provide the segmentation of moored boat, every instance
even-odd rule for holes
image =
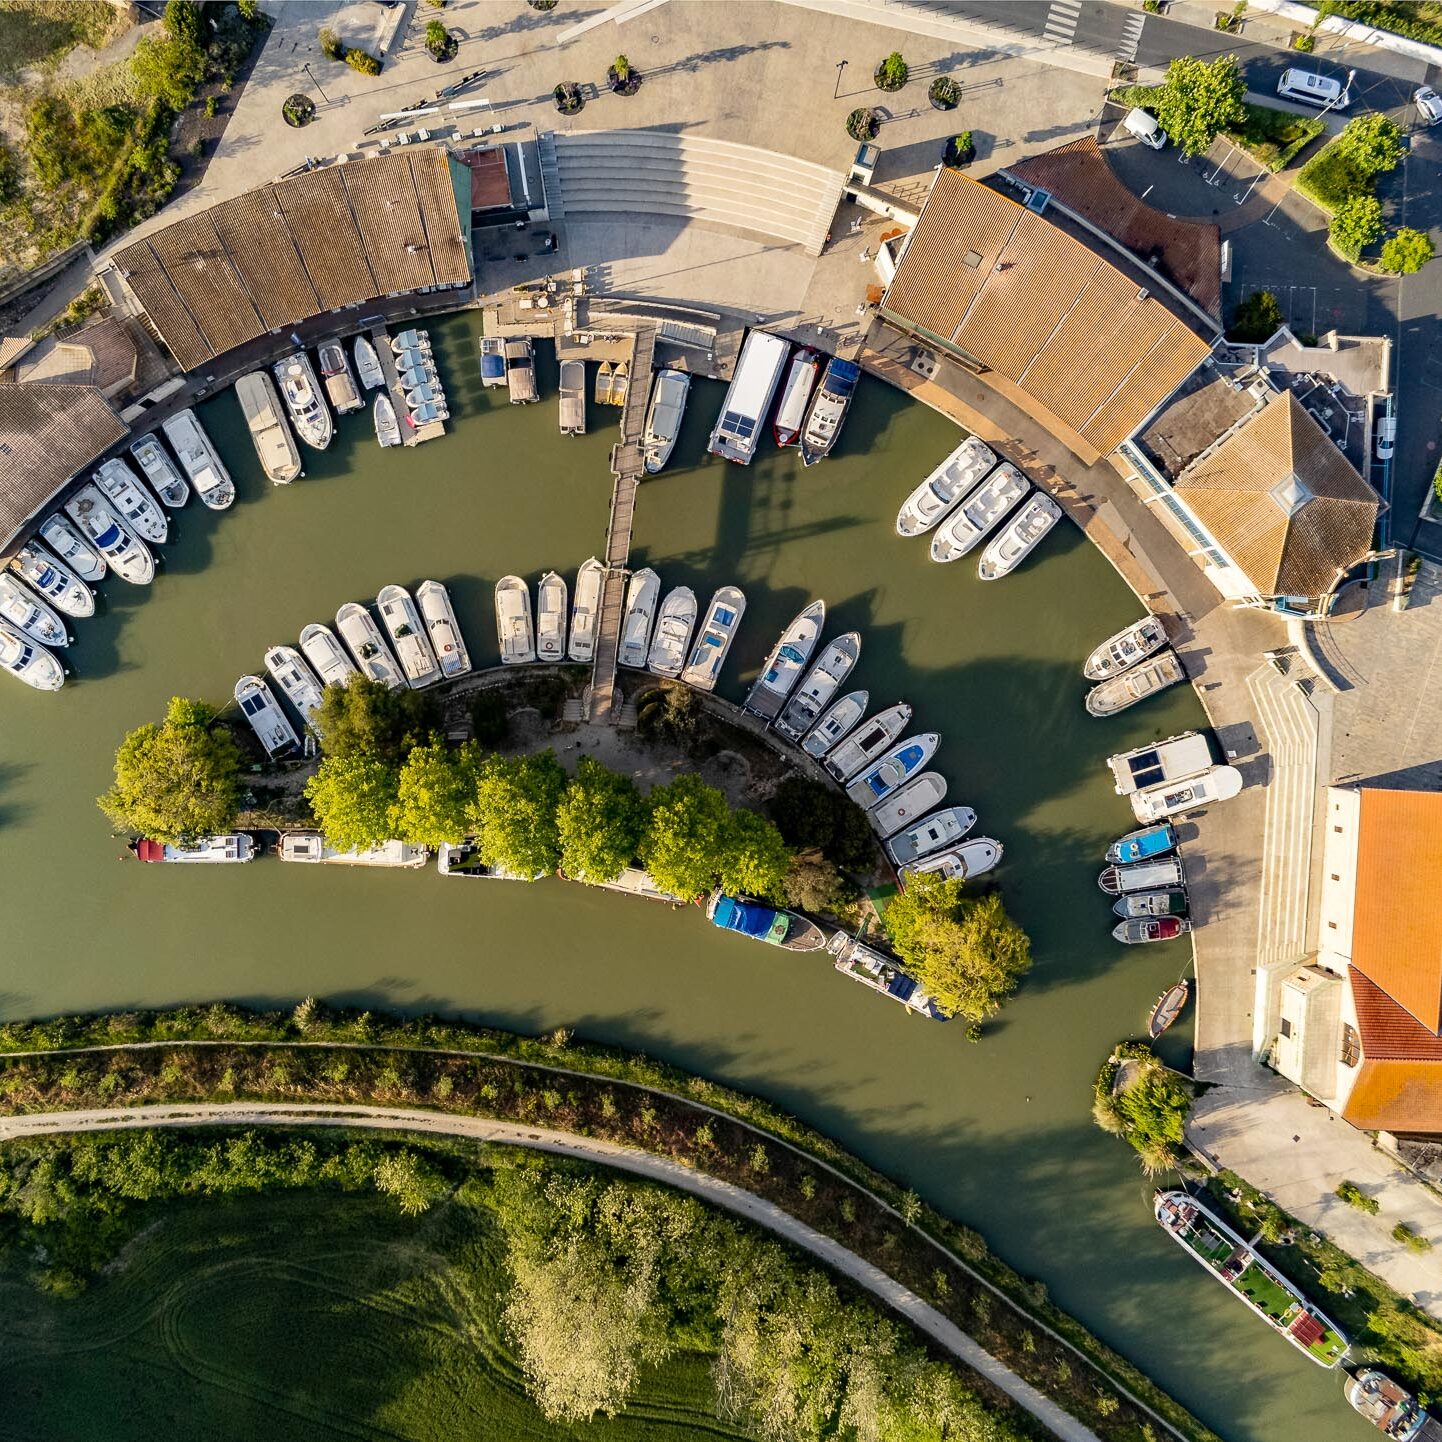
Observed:
[[[973,491],[969,493],[937,529],[930,544],[931,560],[940,563],[950,563],[967,554],[988,535],[1028,492],[1030,484],[1017,468],[1009,462],[1003,462]]]
[[[93,616],[95,609],[94,595],[90,588],[35,540],[20,548],[9,564],[11,569],[35,592],[64,614],[79,618]]]
[[[143,484],[123,460],[113,458],[102,462],[94,474],[95,483],[108,500],[112,511],[126,528],[139,539],[161,545],[168,539],[168,522],[165,512],[149,494]]]
[[[1103,681],[1129,669],[1167,644],[1166,630],[1158,617],[1149,615],[1110,637],[1091,653],[1083,667],[1084,678],[1095,681]]]
[[[547,873],[539,872],[529,877],[502,867],[489,865],[483,862],[478,844],[472,838],[459,843],[440,843],[437,855],[437,869],[440,875],[484,879],[497,879],[519,881],[533,881],[539,879]]]
[[[162,429],[191,485],[202,503],[212,510],[228,509],[236,497],[233,481],[193,410],[186,408],[162,422]]]
[[[825,619],[825,601],[819,599],[810,603],[790,622],[767,658],[743,705],[743,710],[769,721],[779,713],[802,674],[819,640]]]
[[[648,567],[633,573],[628,583],[618,656],[618,664],[635,669],[645,669],[660,588],[659,577],[655,570]]]
[[[537,589],[536,622],[536,659],[542,662],[558,662],[566,659],[568,591],[567,582],[556,572],[550,571],[541,577]]]
[[[366,607],[353,601],[342,606],[336,614],[336,628],[361,672],[392,689],[399,689],[406,685],[405,677]]]
[[[533,346],[529,336],[508,337],[504,344],[507,383],[509,399],[512,404],[521,404],[538,401],[539,397],[536,381]]]
[[[190,488],[154,433],[148,432],[131,443],[128,449],[148,484],[164,505],[173,510],[182,508],[189,498]]]
[[[427,349],[404,350],[394,354],[394,362],[398,376],[415,375],[422,381],[436,381],[438,377],[432,352]]]
[[[1189,912],[1187,891],[1180,888],[1165,888],[1156,890],[1129,893],[1118,897],[1112,908],[1113,913],[1121,919],[1173,916],[1185,916]]]
[[[947,791],[947,781],[938,773],[931,770],[915,775],[903,785],[890,791],[881,802],[866,812],[868,821],[876,835],[885,840],[939,806]]]
[[[449,410],[445,405],[432,402],[420,405],[413,409],[408,409],[405,416],[405,421],[414,431],[426,425],[442,422],[449,418]]]
[[[363,335],[358,335],[354,340],[352,350],[357,374],[362,386],[367,390],[383,388],[385,384],[385,375],[376,350],[370,339]]]
[[[559,428],[562,435],[584,435],[586,427],[585,364],[580,359],[562,360],[559,369]]]
[[[394,355],[401,355],[410,350],[430,351],[431,343],[428,330],[413,328],[409,328],[390,339],[390,346]]]
[[[107,564],[102,554],[88,543],[79,530],[62,513],[56,512],[46,517],[39,526],[39,535],[62,562],[69,566],[80,580],[93,584],[102,580],[107,572]]]
[[[1180,980],[1161,995],[1151,1009],[1148,1020],[1148,1034],[1153,1039],[1160,1037],[1179,1017],[1185,1007],[1190,991],[1189,981]]]
[[[594,657],[596,633],[599,617],[606,568],[594,555],[580,566],[574,588],[567,656],[573,663],[590,663]]]
[[[882,757],[868,765],[847,787],[847,795],[853,802],[867,810],[873,809],[912,778],[934,754],[939,744],[939,733],[926,733],[906,738],[892,746]]]
[[[847,782],[871,760],[882,753],[900,734],[911,718],[912,709],[908,703],[897,703],[872,717],[837,744],[826,755],[823,764],[835,780]]]
[[[334,424],[309,357],[303,349],[275,363],[272,368],[287,410],[301,440],[313,448],[322,450],[328,447],[334,437]]]
[[[446,586],[434,580],[425,580],[416,589],[415,598],[433,650],[445,679],[452,679],[471,672],[472,666]]]
[[[1136,793],[1131,798],[1134,814],[1142,823],[1158,821],[1235,797],[1243,789],[1243,776],[1234,766],[1213,766],[1210,770],[1173,786],[1164,786]]]
[[[629,363],[622,361],[616,364],[612,374],[610,392],[610,402],[612,406],[620,407],[625,405],[629,389]]]
[[[58,691],[65,682],[65,671],[58,659],[45,647],[32,641],[5,623],[0,622],[0,669],[6,670],[34,689],[45,691]]]
[[[691,377],[688,373],[667,367],[657,372],[647,413],[643,435],[644,462],[646,471],[651,474],[659,473],[670,459],[682,422],[691,384]]]
[[[1184,670],[1176,653],[1168,649],[1155,657],[1093,686],[1084,700],[1088,714],[1099,717],[1114,715],[1186,679]]]
[[[388,448],[404,444],[402,434],[396,415],[392,398],[383,390],[376,398],[373,407],[373,422],[377,440],[381,447]]]
[[[411,392],[421,387],[435,387],[437,394],[441,392],[437,375],[432,364],[428,362],[405,370],[399,374],[399,385],[404,392]]]
[[[1421,1406],[1416,1397],[1391,1378],[1374,1368],[1365,1368],[1358,1371],[1347,1383],[1345,1395],[1350,1406],[1393,1442],[1418,1442],[1428,1424],[1428,1414]]]
[[[813,922],[792,911],[770,907],[762,903],[747,899],[729,896],[718,890],[709,899],[705,913],[715,926],[773,945],[794,951],[812,951],[821,949],[825,944],[825,936]]]
[[[1191,925],[1188,919],[1175,916],[1128,918],[1118,923],[1112,930],[1113,938],[1124,944],[1148,944],[1175,939],[1190,931]]]
[[[76,523],[82,534],[98,551],[118,576],[134,584],[149,584],[154,578],[154,559],[145,543],[124,528],[96,487],[88,484],[66,503],[65,510]]]
[[[513,574],[498,579],[495,589],[495,607],[500,657],[502,664],[519,664],[532,662],[537,659],[529,590],[523,579]]]
[[[264,662],[268,673],[299,714],[304,725],[310,726],[323,698],[323,688],[320,679],[300,652],[288,645],[270,647],[264,654]]]
[[[1174,856],[1125,865],[1108,865],[1099,875],[1098,884],[1104,893],[1114,896],[1152,890],[1184,887],[1185,881],[1181,860]]]
[[[599,363],[595,381],[594,396],[595,402],[599,405],[608,405],[611,401],[611,386],[614,367],[612,361],[606,360]]]
[[[861,633],[853,631],[836,638],[826,645],[820,657],[793,692],[775,724],[777,732],[793,742],[799,742],[812,726],[849,675],[860,657]]]
[[[802,748],[807,754],[817,759],[823,758],[849,734],[862,719],[870,700],[869,691],[863,689],[849,693],[833,704],[821,719],[803,739]]]
[[[323,686],[347,684],[352,677],[360,673],[330,628],[320,623],[311,623],[301,630],[299,638],[300,650],[319,678]]]
[[[238,680],[234,689],[234,698],[270,760],[274,761],[299,749],[300,739],[265,681],[256,675],[245,675]]]
[[[343,851],[329,845],[319,831],[296,829],[281,833],[278,854],[281,861],[316,864],[324,863],[395,868],[418,868],[424,866],[429,856],[428,847],[388,839],[368,848]]]
[[[822,366],[822,358],[819,352],[809,347],[803,347],[792,356],[773,423],[773,437],[778,447],[784,448],[797,444],[806,421],[809,406]]]
[[[697,617],[697,602],[693,591],[689,587],[679,586],[672,589],[662,602],[653,634],[646,668],[655,675],[670,678],[678,678],[688,658],[691,636]]]
[[[342,415],[361,409],[364,403],[342,344],[337,338],[320,345],[318,349],[318,363],[325,391],[337,415]]]
[[[708,444],[709,453],[739,464],[749,465],[754,457],[762,426],[772,401],[790,350],[789,344],[780,337],[765,331],[751,330],[744,343],[731,382]]]
[[[854,362],[833,357],[828,363],[820,383],[813,395],[801,435],[800,448],[803,465],[809,467],[824,459],[833,449],[860,379],[860,367]]]
[[[484,389],[502,387],[506,385],[505,343],[499,336],[482,336],[479,342],[479,371]]]
[[[900,1003],[909,1010],[932,1019],[943,1021],[951,1019],[902,967],[898,959],[838,930],[832,937],[827,946],[838,972]]]
[[[1062,510],[1052,497],[1037,491],[993,539],[983,553],[978,565],[978,577],[983,580],[998,579],[1012,573],[1031,552],[1062,516]]]
[[[67,647],[72,639],[63,621],[53,608],[8,572],[0,572],[0,617],[30,639],[43,645],[58,647]]]
[[[425,627],[410,593],[400,585],[390,584],[381,589],[377,597],[377,609],[408,684],[412,689],[421,689],[442,680],[442,672],[430,645]]]
[[[682,682],[705,691],[713,691],[746,607],[746,598],[739,587],[725,585],[714,593],[681,677]]]
[[[1187,732],[1110,756],[1107,764],[1112,773],[1117,794],[1126,795],[1201,773],[1213,765],[1210,746],[1204,733]]]
[[[973,829],[977,818],[974,809],[962,806],[955,806],[932,812],[888,840],[885,848],[892,861],[899,866],[907,865],[931,853],[959,842]]]
[[[997,458],[991,448],[975,436],[969,436],[945,457],[907,498],[899,510],[896,523],[896,534],[906,537],[920,535],[934,528],[982,479],[996,464]]]
[[[257,371],[241,376],[235,384],[235,390],[263,471],[274,484],[288,484],[303,474],[300,454],[285,418],[272,378],[263,372]]]
[[[1128,833],[1114,842],[1107,848],[1104,859],[1108,862],[1126,864],[1137,862],[1168,854],[1176,848],[1179,841],[1175,830],[1169,823],[1145,828]]]
[[[971,837],[956,846],[929,853],[901,870],[903,883],[907,875],[922,874],[937,874],[948,880],[969,880],[989,872],[999,864],[1004,854],[1004,849],[1000,841],[987,837]]]
[[[216,864],[241,864],[253,861],[255,854],[255,840],[246,832],[235,832],[204,837],[183,845],[175,845],[142,838],[133,843],[133,849],[138,860],[147,863]]]

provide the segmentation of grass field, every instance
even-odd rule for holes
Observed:
[[[54,64],[77,45],[84,44],[96,48],[104,44],[114,30],[118,29],[117,13],[107,5],[90,0],[0,0],[0,74],[12,76],[31,66]]]
[[[0,1313],[5,1316],[6,1345],[0,1352],[1,1435],[33,1442],[84,1437],[89,1442],[151,1442],[160,1437],[203,1437],[209,1442],[324,1442],[328,1438],[444,1439],[448,1442],[523,1442],[584,1437],[589,1442],[659,1442],[747,1436],[712,1417],[713,1395],[706,1356],[686,1353],[648,1374],[633,1405],[619,1417],[571,1427],[547,1423],[523,1392],[517,1367],[498,1328],[501,1242],[482,1212],[452,1201],[417,1221],[402,1219],[384,1199],[346,1195],[273,1192],[229,1201],[150,1205],[145,1229],[78,1301],[49,1300],[17,1271],[0,1271]]]

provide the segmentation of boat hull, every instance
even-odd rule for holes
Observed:
[[[694,593],[688,587],[677,587],[670,592],[663,601],[657,618],[647,659],[647,669],[653,674],[670,680],[679,677],[687,661],[697,614],[697,602]]]
[[[788,626],[767,658],[761,674],[753,685],[743,705],[743,710],[769,721],[777,716],[801,678],[819,640],[825,620],[825,602],[818,599],[802,610]]]

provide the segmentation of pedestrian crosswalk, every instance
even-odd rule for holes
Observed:
[[[1146,13],[1131,13],[1126,19],[1116,54],[1119,59],[1129,63],[1135,62],[1146,17]]]
[[[1044,38],[1060,45],[1070,44],[1075,33],[1082,8],[1081,0],[1052,0],[1044,29]]]

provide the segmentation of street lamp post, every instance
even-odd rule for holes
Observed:
[[[323,102],[328,104],[329,102],[308,63],[303,63],[303,67],[312,84],[316,89],[320,95]]]
[[[837,63],[837,78],[833,98],[839,98],[839,89],[843,72],[849,62],[844,59]]]

